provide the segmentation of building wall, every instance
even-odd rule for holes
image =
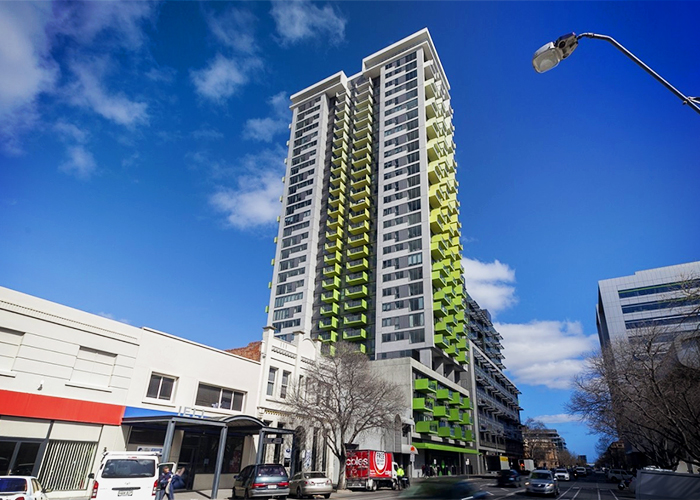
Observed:
[[[53,490],[52,497],[71,496],[88,487],[87,473],[97,468],[102,450],[126,450],[130,429],[121,425],[123,416],[193,414],[206,418],[256,413],[261,363],[153,330],[138,328],[0,287],[0,450],[28,457],[15,463],[15,467],[24,466],[27,473],[37,474]],[[195,404],[200,382],[244,394],[240,411]],[[169,398],[163,399],[148,397],[148,387],[153,376],[171,378],[175,384]],[[255,444],[250,440],[248,454]]]

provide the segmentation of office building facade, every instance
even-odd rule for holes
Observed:
[[[407,417],[413,421],[414,445],[432,451],[435,460],[439,452],[459,453],[471,448],[472,435],[468,383],[468,346],[461,258],[459,211],[449,84],[428,31],[423,30],[363,59],[361,72],[348,78],[342,71],[291,96],[292,119],[286,173],[269,308],[268,323],[282,339],[301,332],[321,341],[323,349],[332,352],[336,341],[350,341],[376,362],[411,357],[423,370],[411,370],[412,398],[408,401]]]

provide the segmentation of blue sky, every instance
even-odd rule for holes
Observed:
[[[138,326],[147,326],[221,348],[241,346],[260,337],[268,295],[289,118],[287,96],[342,69],[349,75],[359,72],[362,58],[422,28],[428,26],[451,84],[466,276],[469,291],[492,315],[503,336],[508,374],[522,390],[523,420],[533,416],[558,429],[573,451],[593,457],[596,438],[563,415],[570,379],[580,369],[582,355],[596,346],[595,313],[598,280],[630,274],[638,270],[698,260],[699,116],[605,41],[583,40],[572,57],[547,74],[536,74],[530,65],[533,52],[562,33],[591,31],[613,36],[687,95],[700,95],[700,43],[697,39],[698,2],[404,2],[272,3],[260,2],[87,3],[0,2],[0,285]]]

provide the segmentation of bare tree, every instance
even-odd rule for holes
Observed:
[[[358,351],[354,343],[340,342],[335,345],[335,353],[331,355],[322,355],[311,369],[306,372],[303,384],[293,384],[287,400],[287,409],[307,428],[319,428],[330,450],[338,459],[340,463],[338,474],[338,489],[345,489],[346,444],[352,443],[365,431],[387,428],[394,425],[394,418],[405,410],[406,404],[399,386],[373,370],[366,355]]]
[[[552,467],[558,460],[558,456],[557,449],[548,434],[549,429],[541,422],[528,417],[522,428],[522,432],[524,443],[525,458],[529,458],[533,460],[536,467],[545,464]]]
[[[613,342],[607,351],[594,353],[587,358],[588,364],[586,370],[574,380],[575,389],[568,404],[568,411],[583,418],[594,431],[609,437],[618,435],[637,450],[645,454],[651,462],[665,468],[675,467],[680,458],[700,466],[700,372],[693,367],[695,363],[681,363],[670,339],[674,333],[655,326],[636,330],[634,335],[628,340],[624,339]]]

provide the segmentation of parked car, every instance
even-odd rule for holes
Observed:
[[[290,493],[288,474],[283,466],[278,464],[253,464],[245,467],[234,479],[234,484],[232,490],[232,494],[233,498],[243,497],[244,498],[260,498],[260,497],[285,499]]]
[[[576,466],[575,471],[576,476],[580,477],[584,477],[587,475],[587,471],[585,467],[577,467]]]
[[[169,466],[172,470],[173,464],[159,464],[159,454],[155,452],[118,452],[108,451],[103,454],[100,466],[96,474],[89,474],[89,478],[94,479],[92,486],[91,498],[98,500],[115,500],[127,497],[131,500],[153,500],[157,494],[159,474],[159,466]]]
[[[526,493],[532,493],[557,496],[559,492],[558,480],[554,476],[551,471],[542,469],[533,471],[528,479],[525,483],[526,489]]]
[[[500,470],[498,474],[497,482],[498,486],[510,486],[521,487],[521,476],[517,471],[513,470]]]
[[[458,476],[442,476],[440,477],[430,478],[423,480],[400,494],[399,498],[403,500],[473,500],[480,500],[492,496],[490,492],[481,490],[478,485],[468,480],[463,479]]]
[[[326,499],[330,497],[332,492],[332,481],[324,472],[313,471],[309,472],[298,472],[290,479],[289,484],[290,492],[294,494],[297,498],[304,498],[308,496],[319,495],[323,495]]]
[[[567,469],[563,468],[559,468],[555,470],[555,477],[559,480],[569,481],[570,479],[570,475]]]
[[[610,469],[607,473],[607,477],[608,481],[618,483],[623,480],[631,478],[632,474],[622,469]]]
[[[46,494],[49,490],[43,488],[35,477],[29,476],[0,476],[0,495],[3,500],[48,500]]]

